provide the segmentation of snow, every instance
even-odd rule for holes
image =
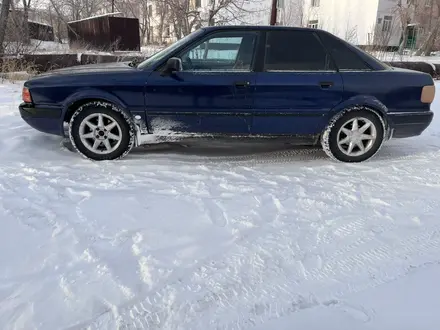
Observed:
[[[67,22],[68,24],[75,23],[88,20],[99,18],[111,16],[121,15],[123,13],[121,12],[111,12],[113,13],[108,13],[92,16],[88,17],[78,20],[71,21]]]
[[[436,116],[431,126],[421,137],[388,142],[373,160],[360,164],[333,163],[321,150],[257,146],[250,148],[185,148],[167,145],[136,149],[122,161],[93,163],[70,151],[61,138],[37,132],[22,121],[16,109],[20,101],[21,83],[0,85],[0,248],[0,328],[5,329],[265,329],[437,329],[440,318],[437,308],[440,298],[440,221],[440,117]],[[432,107],[440,110],[440,97]]]
[[[401,55],[397,53],[389,52],[373,52],[372,55],[383,61],[398,62],[402,61],[405,62],[425,62],[435,64],[440,64],[440,56],[436,53],[430,56],[417,56],[409,54],[405,54]]]

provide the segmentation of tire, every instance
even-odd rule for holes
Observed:
[[[342,112],[335,116],[330,122],[321,136],[321,145],[328,156],[337,161],[352,163],[365,161],[375,156],[380,149],[384,142],[385,132],[385,122],[375,111],[368,109],[355,107]],[[355,122],[357,122],[358,131]]]
[[[69,137],[74,148],[85,158],[97,161],[121,159],[127,155],[133,147],[135,142],[134,133],[134,126],[130,118],[120,109],[111,104],[100,102],[91,102],[80,107],[73,115],[69,124]]]

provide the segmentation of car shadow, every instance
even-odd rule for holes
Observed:
[[[128,157],[139,158],[147,157],[155,155],[174,156],[181,156],[180,159],[200,161],[201,159],[205,159],[223,161],[225,160],[236,161],[264,160],[266,158],[275,162],[277,159],[281,161],[308,161],[327,160],[328,157],[320,146],[314,147],[309,147],[269,143],[260,143],[250,144],[246,143],[232,144],[195,144],[187,145],[176,143],[162,143],[155,145],[140,146],[132,150]],[[440,145],[432,144],[432,140],[419,139],[415,138],[414,139],[394,140],[387,142],[370,162],[376,162],[386,160],[395,160],[414,157],[440,150]]]
[[[290,145],[282,143],[212,143],[195,143],[187,144],[167,142],[136,147],[127,155],[125,159],[147,160],[152,157],[157,158],[175,160],[186,162],[198,162],[203,161],[218,162],[229,161],[234,162],[249,161],[274,163],[279,162],[312,161],[325,161],[330,160],[321,147],[309,147]],[[377,162],[387,160],[395,160],[421,156],[427,153],[436,152],[440,150],[440,145],[435,144],[429,139],[416,139],[394,140],[385,143],[377,155],[368,162]],[[76,151],[67,138],[62,143],[62,150],[67,150],[76,154]],[[48,141],[43,139],[46,144]]]

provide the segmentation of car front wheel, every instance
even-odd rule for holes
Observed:
[[[84,105],[74,113],[70,122],[69,132],[71,141],[76,150],[86,158],[99,161],[104,160],[112,160],[122,158],[131,150],[134,144],[134,135],[129,124],[121,111],[110,104],[95,102]]]
[[[385,128],[385,124],[382,118],[373,111],[366,109],[356,110],[358,109],[352,109],[338,115],[331,121],[322,135],[321,142],[323,148],[327,155],[336,160],[344,162],[361,162],[372,158],[379,150],[384,142]]]

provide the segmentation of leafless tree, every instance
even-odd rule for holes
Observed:
[[[433,0],[432,5],[436,6],[435,10],[436,16],[437,16],[435,22],[432,26],[427,37],[415,54],[417,56],[426,55],[424,56],[429,56],[431,53],[435,44],[440,28],[440,14],[439,16],[440,8],[440,0]],[[432,16],[434,15],[434,11],[430,11]]]
[[[0,54],[3,54],[4,50],[4,44],[8,20],[11,1],[12,0],[2,0],[1,10],[0,15]]]
[[[284,7],[280,11],[280,17],[279,21],[281,25],[288,26],[304,26],[304,22],[303,18],[304,14],[304,2],[300,0],[293,0],[289,1],[284,1]]]

